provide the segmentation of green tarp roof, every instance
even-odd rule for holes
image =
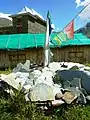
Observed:
[[[11,34],[9,35],[0,35],[0,49],[7,50],[20,50],[30,48],[44,47],[45,38],[45,34]],[[76,34],[74,35],[74,39],[70,40],[64,41],[59,45],[57,41],[54,40],[54,37],[58,34],[54,33],[51,35],[51,41],[53,42],[50,42],[50,47],[54,48],[55,47],[62,47],[66,46],[81,45],[90,45],[90,39],[88,39],[88,38],[81,34]]]
[[[44,47],[45,38],[45,34],[13,34],[9,35],[0,35],[0,49],[9,49],[7,50],[12,49],[23,49],[32,48],[37,47],[35,48],[40,47]],[[50,43],[50,47],[54,47],[58,45],[57,42],[54,42],[54,44],[52,43]],[[51,35],[51,40],[53,40],[53,37],[56,35],[54,34]]]
[[[69,40],[65,41],[62,42],[61,47],[68,46],[82,45],[90,45],[90,39],[88,38],[84,35],[80,33],[76,33],[75,35],[74,33],[74,39]]]

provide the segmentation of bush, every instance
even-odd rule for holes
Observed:
[[[29,102],[26,102],[25,99],[24,94],[23,92],[14,90],[14,94],[16,95],[8,97],[8,99],[5,99],[4,97],[0,99],[0,120],[48,120],[49,117],[49,120],[50,120],[51,117],[45,116],[43,110],[42,112],[39,108],[38,109],[36,105]]]
[[[45,111],[39,110],[41,109],[36,106],[37,105],[30,103],[32,102],[26,102],[25,100],[24,93],[20,91],[13,90],[15,95],[13,96],[9,96],[8,99],[4,98],[5,97],[0,98],[0,120],[89,120],[90,118],[90,107],[89,105],[87,106],[70,105],[68,106],[65,104],[64,106],[60,106],[59,108],[52,109],[52,114],[45,115]]]

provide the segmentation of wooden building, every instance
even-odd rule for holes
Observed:
[[[74,39],[63,41],[60,46],[60,48],[57,48],[56,53],[56,55],[54,52],[55,60],[56,61],[62,61],[73,62],[86,63],[90,63],[90,39],[88,38],[84,35],[80,33],[75,33],[74,35]]]
[[[33,63],[42,64],[44,61],[44,50],[45,34],[11,34],[9,35],[1,35],[0,38],[0,68],[6,68],[10,66],[16,66],[19,62],[23,63],[27,60],[30,60],[32,64]],[[73,62],[86,63],[90,63],[90,39],[81,34],[76,34],[74,35],[74,39],[65,41],[60,45],[59,45],[57,41],[54,40],[54,37],[57,35],[53,33],[51,36],[52,43],[50,43],[50,48],[54,56],[53,55],[52,61],[61,62],[59,61]]]
[[[33,63],[42,64],[44,61],[44,45],[46,34],[45,36],[46,26],[46,21],[35,11],[26,7],[24,7],[20,12],[14,15],[9,16],[12,17],[12,25],[10,26],[5,27],[0,27],[0,68],[6,68],[10,66],[12,67],[19,63],[19,62],[23,63],[27,60],[30,60],[32,64]],[[54,33],[52,34],[51,35],[51,39],[50,48],[53,54],[53,59],[51,60],[56,61],[76,62],[83,63],[90,63],[90,39],[88,38],[84,35],[79,33],[75,33],[74,38],[75,39],[63,41],[59,45],[58,42],[54,39],[55,37],[58,33]]]
[[[6,68],[10,66],[12,67],[16,65],[20,62],[23,63],[27,60],[30,60],[31,62],[32,63],[43,64],[44,58],[44,46],[45,38],[45,34],[12,34],[8,35],[0,35],[0,68]],[[55,44],[50,43],[50,47],[53,49],[57,47],[57,44],[53,45]],[[54,33],[51,37],[52,41],[55,35]]]
[[[46,29],[46,22],[41,15],[34,10],[32,9],[30,9],[25,6],[19,13],[9,16],[10,17],[12,18],[12,25],[8,26],[0,27],[0,32],[1,36],[3,34],[13,34],[28,33],[45,33]]]

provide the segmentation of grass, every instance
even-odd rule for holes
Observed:
[[[90,67],[90,63],[87,63],[84,65]]]
[[[31,104],[31,102],[26,102],[24,97],[24,93],[23,92],[14,90],[15,95],[14,96],[10,96],[6,98],[8,99],[4,98],[7,96],[3,97],[0,97],[0,120],[90,120],[90,107],[89,105],[85,106],[73,105],[75,104],[71,105],[67,106],[68,105],[62,106],[61,106],[58,108],[53,109],[51,113],[51,114],[46,115],[45,112],[38,108],[35,104]]]
[[[6,75],[11,73],[13,71],[11,70],[13,69],[9,68],[6,70],[0,70],[0,74],[6,74]]]
[[[0,70],[0,74],[6,74],[6,75],[11,73],[11,71],[5,70],[6,71]]]

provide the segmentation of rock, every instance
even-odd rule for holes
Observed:
[[[31,85],[32,84],[29,78],[29,73],[25,72],[26,73],[22,72],[19,72],[15,73],[16,77],[16,81],[22,84],[20,85],[23,86],[29,84]]]
[[[56,100],[52,101],[52,106],[54,107],[58,106],[57,107],[65,103],[63,100]]]
[[[86,98],[83,92],[82,91],[84,90],[81,89],[80,91],[78,87],[74,88],[76,87],[71,87],[67,89],[68,91],[73,93],[76,97],[77,99],[77,103],[84,104],[86,104]]]
[[[71,86],[76,88],[77,86],[80,90],[81,88],[81,78],[73,78],[71,82],[70,83]]]
[[[55,96],[56,101],[57,100],[62,98],[63,96],[63,94],[61,93],[57,93]]]
[[[61,89],[62,91],[61,85],[55,84],[52,85],[54,92],[55,96],[57,93],[61,93],[62,95]]]
[[[30,100],[27,93],[26,95],[25,93],[25,100],[30,102]]]
[[[13,71],[14,73],[22,71],[21,70],[23,65],[24,64],[21,63],[17,64],[16,68],[13,69]]]
[[[89,100],[88,94],[90,91],[90,71],[88,71],[89,68],[84,66],[84,65],[78,63],[66,62],[53,62],[49,64],[49,67],[39,67],[35,64],[32,65],[32,68],[30,68],[30,62],[28,59],[25,64],[23,64],[19,63],[15,69],[13,69],[13,73],[12,73],[8,75],[0,75],[0,81],[4,81],[9,85],[18,90],[22,90],[26,95],[25,98],[28,102],[29,100],[34,101],[43,101],[43,102],[48,100],[52,101],[52,105],[55,106],[56,106],[60,105],[64,103],[71,104],[77,98],[78,98],[77,101],[82,104],[86,104],[88,102],[85,100]],[[87,70],[83,70],[86,68],[87,68]]]
[[[38,84],[31,88],[30,91],[29,98],[30,96],[31,101],[44,101],[51,100],[55,100],[55,95],[53,91],[53,87],[43,83],[39,84]]]
[[[29,78],[29,73],[27,72],[28,73],[24,72],[17,72],[16,74],[15,72],[16,78]]]
[[[22,88],[26,81],[29,81],[29,77],[28,79],[29,73],[26,73],[18,72],[16,73],[11,73],[8,75],[4,76],[2,75],[1,79],[7,83],[9,85],[18,90],[21,89],[22,89]],[[20,89],[20,87],[21,87],[21,88]]]
[[[17,67],[13,69],[13,71],[14,73],[19,72],[29,72],[30,70],[30,61],[28,60],[26,60],[25,64],[20,63],[16,65],[18,66]]]
[[[7,84],[18,90],[20,85],[15,79],[16,78],[15,74],[11,73],[12,74],[7,75],[5,79],[4,80]]]
[[[90,67],[89,66],[85,66],[84,69],[86,71],[90,71]]]
[[[27,59],[24,65],[23,65],[20,71],[21,72],[29,72],[30,70],[30,61],[28,60]]]
[[[35,82],[35,85],[42,83],[44,83],[48,85],[53,85],[53,78],[52,80],[53,76],[52,72],[48,71],[47,71],[45,72],[44,72],[39,76]]]
[[[66,90],[66,92],[69,91],[67,92],[72,92],[74,95],[78,97],[79,95],[80,97],[81,90],[79,90],[77,86],[76,88],[74,87],[69,87],[66,89],[64,89],[64,94]]]
[[[60,62],[60,66],[61,64],[60,69],[63,70],[68,70],[74,67],[77,68],[78,67],[78,69],[83,70],[84,70],[84,67],[86,67],[82,64],[70,62]],[[62,67],[63,63],[65,66],[69,66],[66,68],[67,67],[64,68]],[[75,67],[76,65],[77,67]],[[74,68],[74,70],[75,70],[75,69]]]
[[[88,96],[90,95],[86,96],[86,98],[89,102],[90,100],[90,96]]]
[[[67,80],[67,81],[62,82],[62,85],[64,89],[65,89],[69,88],[71,84],[70,81]]]
[[[32,86],[30,85],[25,85],[23,86],[25,90],[25,91],[29,91],[30,88],[31,90]]]
[[[39,70],[34,70],[33,72],[29,72],[29,76],[30,82],[33,84],[31,85],[35,85],[35,83],[39,77],[40,75],[41,77],[41,71]]]
[[[81,84],[82,86],[81,87],[85,89],[89,94],[90,92],[90,72],[89,71],[85,71],[73,70],[61,70],[63,71],[58,71],[57,75],[56,73],[56,78],[58,78],[58,81],[54,81],[55,84],[58,84],[60,79],[60,82],[62,79],[62,82],[69,81],[71,82],[74,78],[80,78],[81,80]],[[75,81],[74,83],[76,84]]]
[[[54,72],[58,70],[60,70],[60,63],[58,62],[53,62],[49,64],[49,66],[50,70]]]
[[[87,103],[85,95],[81,92],[80,95],[77,100],[78,102],[79,103],[85,105]]]
[[[62,98],[67,104],[71,104],[77,97],[73,92],[65,92],[65,93]]]
[[[63,63],[61,66],[62,67],[67,68],[68,66]]]

